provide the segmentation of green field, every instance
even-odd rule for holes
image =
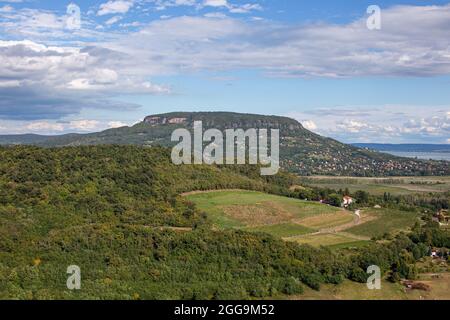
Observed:
[[[372,237],[407,229],[415,223],[418,217],[416,213],[385,209],[370,209],[362,210],[360,220],[351,212],[323,204],[267,194],[259,192],[239,190],[225,190],[221,191],[201,192],[186,195],[187,199],[195,203],[199,209],[207,213],[215,227],[219,229],[234,228],[255,232],[263,232],[289,241],[316,246],[328,246],[335,248],[359,247],[367,244]]]
[[[262,228],[265,232],[277,234],[286,232],[292,234],[292,229],[298,229],[300,234],[304,234],[307,226],[304,226],[299,222],[314,216],[324,216],[322,227],[331,227],[336,222],[330,219],[330,224],[327,224],[325,217],[332,217],[337,214],[344,214],[342,209],[329,206],[318,203],[303,201],[295,199],[267,194],[259,192],[232,190],[234,191],[218,191],[193,194],[186,196],[188,200],[194,202],[200,210],[207,212],[214,224],[218,228],[249,228],[258,230]],[[344,213],[352,220],[352,216],[348,213]],[[310,228],[309,232],[313,232],[317,229]]]
[[[286,238],[309,234],[315,230],[298,224],[292,223],[283,223],[281,224],[263,226],[250,228],[246,228],[245,230],[255,232],[261,232],[268,233],[281,238]]]
[[[351,235],[344,234],[338,233],[326,233],[324,234],[310,234],[305,236],[293,237],[289,238],[289,241],[294,241],[301,244],[308,244],[314,246],[335,246],[337,245],[346,247],[346,246],[350,247],[354,245],[356,246],[360,246],[362,241],[363,244],[365,240],[359,240]]]
[[[443,192],[450,191],[450,176],[428,177],[400,177],[378,178],[344,177],[320,176],[314,176],[310,177],[301,177],[300,180],[302,184],[319,187],[335,189],[336,190],[348,188],[351,193],[360,190],[368,192],[374,195],[382,195],[386,192],[390,193],[393,195],[405,195],[413,193]]]
[[[374,237],[381,236],[385,233],[390,233],[407,229],[413,226],[416,221],[418,221],[419,215],[413,212],[408,212],[391,209],[368,209],[362,211],[362,214],[372,217],[373,219],[360,225],[352,227],[346,230],[348,232],[357,235],[369,237]]]

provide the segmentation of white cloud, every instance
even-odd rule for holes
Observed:
[[[149,92],[162,94],[166,94],[170,93],[170,89],[168,87],[154,84],[150,82],[143,82],[142,85],[142,87],[148,90]]]
[[[301,121],[302,125],[307,129],[313,131],[317,129],[317,126],[315,122],[311,120],[303,120],[305,121]]]
[[[112,25],[120,21],[121,19],[122,21],[122,17],[120,16],[114,16],[112,17],[105,22],[106,25]]]
[[[220,20],[210,15],[203,17],[178,17],[170,19],[154,21],[137,32],[105,44],[111,48],[127,52],[133,59],[137,59],[151,72],[172,74],[186,71],[209,70],[256,69],[263,70],[266,75],[273,77],[327,77],[331,78],[365,76],[413,76],[424,77],[450,74],[450,24],[450,4],[443,6],[399,6],[383,10],[383,29],[375,32],[367,29],[365,18],[343,25],[334,24],[286,25],[268,22],[260,23],[248,22],[221,15]],[[215,5],[224,4],[218,1]]]
[[[53,123],[46,121],[42,121],[38,122],[32,122],[25,126],[26,130],[37,131],[63,131],[65,127],[61,124],[57,123]]]
[[[108,123],[108,127],[111,128],[117,128],[127,126],[129,125],[121,121],[111,121],[109,122]]]
[[[450,118],[446,117],[448,106],[415,106],[387,105],[385,106],[367,107],[355,106],[328,108],[320,108],[299,112],[292,112],[286,115],[302,122],[305,128],[326,136],[331,136],[346,142],[367,142],[396,143],[416,141],[426,143],[432,141],[445,142],[450,133]],[[313,122],[315,126],[311,126],[309,122]]]
[[[20,81],[16,80],[0,80],[0,88],[7,88],[20,87],[21,83]]]
[[[74,129],[82,131],[90,131],[97,128],[99,124],[99,121],[95,120],[72,120],[74,121],[70,121],[69,126],[70,129]]]
[[[245,5],[237,6],[233,6],[230,8],[230,12],[235,13],[246,13],[250,12],[254,10],[262,10],[262,7],[258,4],[243,4]]]
[[[165,10],[169,7],[188,6],[198,6],[197,0],[150,0],[150,2],[154,2],[155,4],[155,9],[159,11]]]
[[[14,8],[8,5],[4,5],[6,6],[0,7],[0,13],[5,13],[14,11]]]
[[[366,29],[364,17],[348,24],[331,24],[323,23],[296,25],[270,22],[255,23],[212,13],[198,17],[179,17],[154,21],[142,26],[134,32],[120,33],[83,30],[74,34],[65,30],[65,17],[47,11],[25,10],[2,14],[0,29],[2,35],[43,40],[29,41],[0,41],[0,73],[7,81],[0,82],[0,116],[6,117],[57,118],[78,112],[82,106],[105,107],[126,107],[110,98],[126,94],[166,94],[171,92],[170,86],[152,83],[149,79],[158,76],[182,74],[193,72],[250,69],[262,70],[267,76],[286,77],[414,76],[423,77],[450,74],[450,4],[441,6],[397,6],[383,10],[383,29],[375,32]],[[413,134],[421,130],[428,135],[442,133],[448,122],[439,124],[428,115],[409,115],[418,122],[405,125],[404,118],[400,123],[374,124],[365,118],[348,114],[330,127],[343,134],[358,130],[362,133],[361,125],[365,123],[370,130],[382,127],[386,135],[401,132]],[[230,10],[238,6],[228,1],[216,1],[208,11]],[[155,5],[195,5],[204,3],[188,0],[154,1]],[[98,12],[125,11],[116,1],[107,1]],[[314,118],[306,114],[299,119],[313,121],[319,131],[326,119]],[[92,40],[84,43],[79,37],[88,35]],[[255,6],[244,5],[247,9],[258,10]],[[10,110],[11,101],[15,103],[15,111]],[[440,113],[444,120],[447,113]],[[85,26],[96,27],[85,22]],[[76,43],[69,45],[75,39]]]
[[[95,31],[96,23],[89,20],[84,20],[85,16],[81,15],[81,23],[80,28],[73,28],[73,22],[65,12],[59,15],[53,11],[38,9],[21,8],[8,12],[0,12],[0,34],[10,35],[15,39],[32,39],[37,42],[40,41],[51,42],[53,43],[72,40],[79,43],[82,39],[109,38],[107,34],[101,34]]]
[[[52,12],[42,10],[30,9],[23,9],[13,15],[7,16],[12,19],[16,21],[13,23],[21,28],[37,29],[41,28],[50,29],[64,29],[66,24],[66,16],[58,16]]]
[[[79,112],[83,108],[135,108],[135,105],[113,101],[114,97],[123,94],[170,94],[170,88],[150,82],[146,73],[135,72],[128,67],[135,62],[126,55],[104,49],[92,47],[84,48],[53,46],[47,46],[30,41],[0,41],[0,75],[9,80],[0,80],[0,116],[7,118],[23,118],[46,119],[57,118]]]
[[[204,0],[203,4],[204,6],[219,7],[228,7],[228,3],[227,0]]]
[[[201,1],[193,0],[150,0],[150,2],[155,2],[156,6],[156,10],[164,10],[169,7],[188,6],[196,7],[197,10],[200,10],[204,8],[208,8],[212,9],[215,8],[218,10],[225,9],[232,13],[247,13],[254,10],[262,10],[262,6],[258,4],[248,3],[240,5],[241,4],[234,4],[226,0],[199,0]]]
[[[359,133],[363,130],[370,128],[368,124],[364,122],[355,120],[351,120],[344,119],[343,121],[337,124],[337,128],[342,129],[340,130],[346,131],[352,133]]]
[[[74,132],[84,133],[91,132],[98,132],[107,129],[128,126],[128,124],[121,121],[107,121],[87,119],[80,119],[72,120],[65,119],[56,121],[50,120],[34,121],[0,120],[0,134],[22,134],[26,133],[49,134],[60,134]]]
[[[240,5],[234,4],[229,3],[227,0],[204,0],[203,2],[203,6],[206,7],[226,8],[232,13],[246,13],[250,12],[254,10],[262,10],[262,9],[261,5],[248,3]]]
[[[223,13],[217,12],[210,12],[212,13],[207,13],[203,16],[209,18],[213,18],[222,19],[227,18],[227,15]]]
[[[167,89],[126,73],[128,58],[107,50],[66,47],[47,46],[30,41],[0,41],[0,59],[2,63],[0,67],[0,73],[11,80],[2,83],[6,86],[31,85],[36,84],[62,89],[77,89],[116,90],[120,87],[123,92],[132,92],[151,93],[153,89],[157,94]]]
[[[366,28],[365,17],[348,24],[319,24],[289,25],[267,21],[263,23],[246,22],[228,17],[221,13],[208,13],[203,17],[179,17],[151,22],[137,31],[124,34],[86,30],[82,34],[103,40],[101,45],[132,57],[129,69],[141,74],[161,75],[200,70],[260,69],[268,76],[285,77],[343,77],[366,76],[413,76],[424,77],[450,74],[450,24],[450,4],[441,6],[398,6],[383,10],[383,25],[381,30],[374,32]],[[18,32],[38,39],[43,36],[42,28],[52,30],[46,35],[66,37],[70,36],[64,29],[64,18],[48,12],[22,11],[13,22],[4,22],[2,27],[12,34]],[[256,4],[234,5],[227,1],[201,2],[219,7],[259,9]],[[196,1],[156,1],[154,5],[194,5]],[[108,1],[101,6],[104,10],[115,8],[119,11],[124,11],[124,5],[114,4],[119,1]],[[115,15],[109,23],[118,22]],[[121,1],[132,5],[132,1]]]
[[[101,4],[97,13],[98,16],[100,16],[112,14],[122,14],[126,13],[134,6],[134,2],[132,1],[118,0],[114,0]]]
[[[423,118],[415,119],[411,119],[404,125],[404,129],[409,133],[413,132],[416,133],[422,133],[428,135],[440,135],[443,133],[447,132],[448,135],[450,135],[450,120],[448,117],[444,117],[440,115],[441,116],[434,116]]]
[[[127,23],[121,23],[120,26],[123,27],[137,27],[142,26],[142,23],[137,21],[133,21],[135,22]]]

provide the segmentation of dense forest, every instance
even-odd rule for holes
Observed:
[[[305,286],[319,290],[322,283],[341,283],[345,278],[364,283],[368,275],[364,272],[369,265],[376,264],[394,281],[400,278],[414,278],[416,273],[414,262],[429,253],[431,246],[450,247],[450,236],[431,222],[416,226],[412,233],[399,235],[388,243],[378,243],[349,252],[342,252],[285,242],[262,233],[252,233],[234,230],[218,231],[211,227],[207,212],[202,212],[178,194],[186,191],[237,188],[291,195],[288,190],[294,178],[285,172],[273,177],[260,177],[258,168],[247,166],[175,166],[170,162],[170,149],[127,146],[89,146],[50,148],[17,146],[0,148],[0,299],[228,299],[272,297],[279,295],[300,294]],[[66,267],[77,264],[81,269],[82,290],[69,291],[66,287]]]

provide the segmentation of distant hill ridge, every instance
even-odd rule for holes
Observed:
[[[333,139],[323,137],[306,129],[297,121],[287,117],[221,112],[172,112],[174,113],[159,114],[147,116],[143,121],[131,127],[125,127],[110,129],[101,132],[85,134],[69,134],[57,136],[22,135],[8,136],[0,136],[0,145],[28,144],[46,147],[53,147],[106,144],[153,146],[159,145],[169,147],[175,144],[169,140],[174,129],[181,128],[192,129],[193,121],[202,121],[204,130],[211,128],[216,128],[220,130],[235,128],[249,129],[256,128],[280,129],[280,162],[282,167],[289,171],[304,175],[318,174],[331,175],[376,176],[407,175],[450,175],[449,161],[429,161],[401,158],[341,143]]]
[[[304,129],[302,125],[297,121],[290,118],[278,116],[270,116],[251,114],[245,114],[225,112],[175,112],[173,113],[161,114],[148,116],[144,119],[144,123],[152,125],[177,124],[183,124],[192,125],[194,121],[202,121],[205,126],[210,128],[214,127],[219,128],[241,128],[245,129],[252,128],[263,128],[265,127],[275,129],[298,130]]]

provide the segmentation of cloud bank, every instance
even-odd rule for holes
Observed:
[[[450,114],[448,106],[416,106],[389,105],[380,107],[368,107],[354,106],[323,109],[315,109],[302,112],[292,112],[286,115],[301,122],[305,128],[322,135],[333,137],[346,142],[372,142],[375,136],[378,143],[405,143],[409,142],[426,143],[433,141],[440,143],[447,143],[450,135]]]

